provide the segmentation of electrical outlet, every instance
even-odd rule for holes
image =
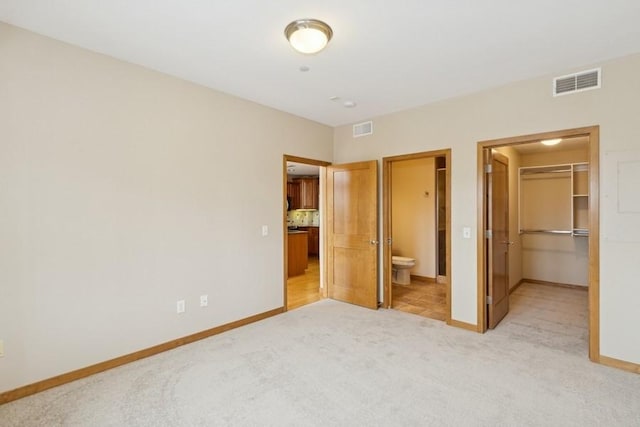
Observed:
[[[208,295],[201,295],[200,298],[200,305],[201,307],[205,307],[208,306]]]
[[[463,227],[463,238],[468,239],[472,238],[471,237],[471,228],[469,227]]]
[[[268,226],[266,225],[262,225],[262,235],[263,237],[268,235]]]
[[[0,340],[0,357],[4,357],[4,341],[2,340]]]
[[[179,314],[184,313],[186,309],[185,304],[185,300],[178,300],[177,303],[177,313]]]

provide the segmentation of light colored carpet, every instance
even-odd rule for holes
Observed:
[[[394,310],[374,311],[325,299],[296,310],[67,385],[0,406],[0,425],[5,426],[306,426],[640,426],[640,376],[589,362],[584,351],[555,346],[556,339],[546,339],[544,330],[527,329],[507,318],[498,329],[482,335],[446,326],[441,322]]]
[[[528,283],[524,282],[510,297],[510,309],[505,321],[498,326],[499,330],[503,327],[507,328],[506,332],[512,337],[528,342],[532,345],[541,345],[571,353],[581,357],[588,354],[588,293],[584,290],[548,285]]]

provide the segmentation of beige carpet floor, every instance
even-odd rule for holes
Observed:
[[[551,316],[538,313],[540,322],[525,324],[517,299],[527,297],[529,286],[523,286],[514,297],[512,311],[497,329],[482,335],[447,326],[442,322],[394,310],[370,310],[326,299],[275,317],[11,403],[0,406],[0,426],[437,426],[640,426],[640,376],[588,362],[583,337],[572,341],[573,329],[543,322]]]

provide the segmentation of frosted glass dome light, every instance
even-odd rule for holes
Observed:
[[[321,21],[313,19],[302,19],[291,22],[285,29],[285,36],[293,48],[298,51],[305,54],[311,54],[316,53],[322,50],[332,38],[333,32],[329,25]]]
[[[561,138],[556,138],[558,139],[553,139],[539,141],[544,145],[551,146],[559,144],[562,140]]]

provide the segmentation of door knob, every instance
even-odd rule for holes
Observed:
[[[378,245],[379,241],[375,240],[370,240],[369,244],[370,243],[372,245]]]

